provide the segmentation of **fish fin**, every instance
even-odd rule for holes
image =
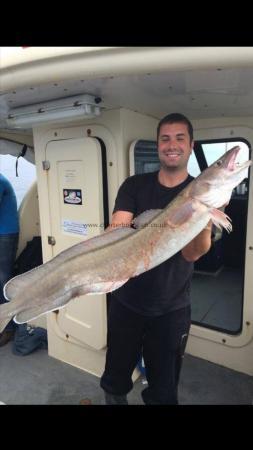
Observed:
[[[5,285],[3,290],[4,296],[8,301],[15,297],[16,296],[20,293],[22,294],[23,290],[25,290],[26,284],[32,282],[36,282],[39,276],[39,278],[40,278],[48,272],[47,266],[46,268],[45,265],[41,265],[37,267],[32,269],[31,270],[24,273],[16,276],[9,280]],[[36,273],[39,268],[40,272]]]
[[[169,213],[166,219],[166,223],[172,228],[176,228],[182,225],[189,220],[192,216],[195,210],[193,207],[193,202],[192,200],[188,200],[183,204],[176,209],[170,212]]]
[[[222,230],[222,227],[225,228],[228,233],[230,233],[232,230],[232,226],[230,217],[228,216],[222,211],[218,209],[214,208],[212,208],[209,213],[210,213],[211,219],[215,226],[221,230]]]
[[[16,315],[15,315],[13,319],[15,323],[20,324],[22,324],[27,322],[30,320],[34,319],[44,313],[46,312],[41,313],[39,312],[39,308],[35,308],[35,307],[33,308],[29,308],[28,310],[21,312]]]
[[[78,286],[71,289],[66,292],[63,289],[61,293],[56,293],[46,298],[44,303],[35,306],[27,307],[22,311],[19,312],[15,315],[14,320],[17,323],[23,323],[28,322],[40,316],[49,312],[63,308],[69,301],[81,295],[88,293],[90,290],[85,286]]]
[[[10,303],[0,304],[0,333],[2,332],[10,321],[12,319],[13,315],[10,314]]]
[[[87,293],[87,287],[86,289],[86,293],[85,291],[82,293],[89,295],[99,294],[103,294],[111,292],[119,288],[127,282],[129,278],[126,278],[128,279],[114,281],[110,281],[95,283],[92,285],[92,289],[91,287]]]
[[[57,306],[51,309],[49,309],[48,305],[47,307],[43,306],[39,307],[33,307],[19,313],[15,315],[13,319],[15,323],[20,324],[28,322],[35,319],[40,316],[56,310],[58,310],[64,307],[66,305],[65,304],[61,306]]]
[[[135,217],[133,221],[133,226],[134,224],[135,228],[140,228],[144,226],[150,222],[156,216],[163,210],[161,209],[149,209],[151,210],[147,210]]]
[[[105,293],[114,291],[120,287],[128,281],[128,279],[124,279],[126,280],[106,282],[95,285],[95,289],[92,293],[89,288],[85,286],[80,286],[71,291],[66,301],[66,295],[62,296],[61,298],[65,297],[65,302],[62,306],[57,306],[57,305],[50,309],[49,305],[35,306],[20,312],[15,315],[14,319],[15,323],[20,324],[28,322],[35,319],[40,316],[56,310],[58,310],[66,306],[66,305],[70,300],[85,294],[90,295]],[[63,301],[58,298],[56,303],[59,304]],[[50,301],[49,297],[46,301]],[[8,319],[7,322],[8,323],[10,319]],[[1,326],[1,320],[0,323]]]
[[[19,323],[23,323],[30,322],[30,320],[37,319],[37,317],[44,315],[42,314],[46,314],[49,312],[55,311],[56,309],[60,309],[64,307],[65,303],[63,305],[59,306],[51,307],[47,305],[38,306],[34,306],[30,308],[28,308],[24,311],[22,311],[15,315],[14,319],[13,317],[14,322]]]

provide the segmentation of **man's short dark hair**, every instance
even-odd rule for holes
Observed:
[[[157,139],[158,139],[160,131],[161,126],[165,124],[179,123],[183,123],[187,126],[190,138],[190,142],[192,142],[193,138],[193,127],[191,123],[187,117],[180,113],[172,113],[168,115],[167,115],[163,118],[162,118],[158,124],[157,131]]]

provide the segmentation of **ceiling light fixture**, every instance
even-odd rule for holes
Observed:
[[[6,119],[7,126],[13,128],[28,128],[34,125],[52,122],[61,122],[72,121],[78,119],[91,119],[100,115],[102,109],[98,105],[101,101],[100,97],[95,96],[88,94],[83,95],[54,100],[42,103],[33,104],[28,106],[14,108],[10,110]]]

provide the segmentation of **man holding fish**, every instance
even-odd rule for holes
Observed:
[[[110,308],[108,328],[108,346],[105,371],[101,380],[101,386],[105,392],[106,404],[127,404],[126,394],[132,389],[131,375],[139,359],[143,355],[148,386],[142,393],[144,404],[178,404],[177,394],[180,370],[191,322],[190,299],[190,285],[193,269],[193,262],[209,251],[211,244],[211,220],[203,230],[179,252],[161,264],[135,278],[131,278],[127,283],[113,293]],[[185,116],[175,113],[165,117],[160,121],[157,131],[158,153],[161,165],[159,172],[129,177],[120,187],[116,201],[111,226],[116,228],[120,224],[130,225],[133,219],[144,211],[165,208],[193,179],[187,171],[187,164],[193,148],[193,126]]]

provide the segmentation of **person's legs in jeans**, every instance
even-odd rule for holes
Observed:
[[[169,313],[165,315],[150,319],[146,329],[143,347],[143,355],[148,386],[142,393],[142,397],[145,404],[178,404],[178,398],[177,391],[181,366],[190,326],[190,306]]]
[[[12,277],[13,273],[13,266],[15,261],[18,243],[18,234],[10,234],[6,235],[0,235],[0,305],[8,301],[4,298],[3,290],[4,286],[7,281]],[[5,330],[12,331],[16,329],[16,324],[11,320],[6,327]]]

